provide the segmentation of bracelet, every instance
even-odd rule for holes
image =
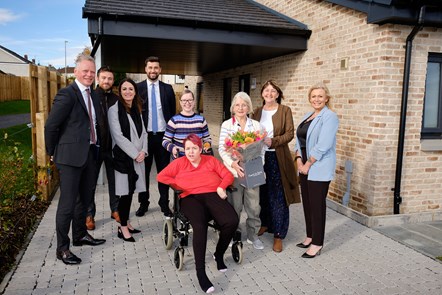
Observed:
[[[297,159],[302,159],[302,157],[300,156],[296,156],[294,160],[297,161]]]
[[[312,164],[313,164],[313,163],[309,157],[307,160],[307,161]]]

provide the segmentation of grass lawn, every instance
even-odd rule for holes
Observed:
[[[18,146],[20,150],[22,150],[25,157],[29,158],[32,154],[32,144],[31,129],[27,127],[27,124],[22,124],[20,125],[14,126],[4,129],[0,129],[0,153],[6,152],[14,146]],[[5,139],[5,132],[7,135],[7,139]]]
[[[16,100],[18,101],[14,101],[0,102],[0,116],[5,115],[17,114],[21,114],[30,113],[30,101],[26,100]]]

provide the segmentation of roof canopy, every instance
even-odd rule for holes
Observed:
[[[93,54],[100,44],[101,63],[109,65],[117,72],[144,72],[144,60],[151,55],[160,57],[163,74],[201,75],[248,64],[292,53],[304,51],[307,49],[307,41],[311,33],[304,24],[280,14],[251,0],[192,0],[110,0],[106,1],[94,0],[86,0],[83,10],[83,18],[88,18],[88,32],[94,46]]]
[[[328,2],[334,3],[363,12],[367,14],[367,22],[369,23],[382,25],[387,23],[407,25],[416,25],[418,21],[421,8],[422,7],[426,8],[423,17],[423,25],[431,27],[442,27],[442,0],[328,0]]]

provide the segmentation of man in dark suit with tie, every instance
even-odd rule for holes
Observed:
[[[136,213],[137,216],[143,216],[147,211],[150,203],[149,184],[150,173],[154,158],[158,173],[167,166],[170,160],[170,153],[162,147],[162,142],[167,123],[176,113],[176,103],[174,90],[171,85],[164,83],[158,79],[161,72],[160,61],[158,57],[151,56],[146,59],[145,64],[145,70],[147,75],[147,79],[137,84],[138,89],[140,96],[143,100],[143,107],[142,112],[144,123],[148,132],[148,156],[145,160],[146,166],[146,185],[147,191],[139,194],[138,198],[140,206]],[[169,186],[158,182],[158,187],[160,195],[159,201],[159,205],[164,215],[168,217],[172,215],[169,206]]]
[[[55,97],[50,113],[45,126],[45,135],[46,151],[53,159],[59,171],[60,179],[60,196],[57,209],[56,218],[57,247],[56,256],[66,264],[79,264],[82,260],[69,250],[70,246],[69,231],[72,222],[72,237],[74,246],[90,245],[95,246],[105,243],[105,239],[94,239],[87,231],[85,222],[87,206],[93,197],[96,178],[99,147],[97,141],[99,134],[98,122],[101,114],[99,103],[94,94],[89,90],[94,80],[96,67],[94,59],[90,55],[80,54],[77,58],[74,73],[76,78],[73,83],[59,91]]]

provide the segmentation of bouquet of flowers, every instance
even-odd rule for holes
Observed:
[[[267,134],[259,131],[237,131],[225,138],[225,147],[227,152],[231,153],[233,158],[241,161],[242,162],[246,162],[250,160],[261,156],[262,151],[264,143],[263,140]]]

